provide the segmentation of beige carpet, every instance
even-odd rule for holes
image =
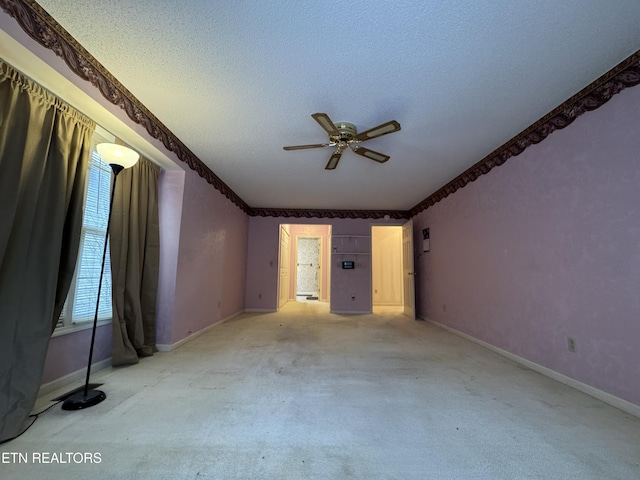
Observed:
[[[513,363],[485,349],[424,322],[411,321],[390,308],[375,315],[346,316],[330,315],[326,304],[318,302],[290,303],[278,314],[245,314],[214,328],[179,349],[144,359],[138,366],[100,371],[91,380],[104,383],[107,400],[85,411],[68,412],[56,407],[43,415],[22,437],[0,447],[0,479],[118,478],[145,479],[486,479],[570,479],[627,480],[640,478],[640,420]],[[55,458],[69,463],[41,463]],[[38,409],[49,404],[42,398]]]

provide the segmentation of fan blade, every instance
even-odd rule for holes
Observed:
[[[332,146],[331,144],[312,144],[308,145],[290,146],[286,146],[282,148],[285,150],[299,150],[303,149],[322,148]]]
[[[325,168],[327,170],[332,170],[336,168],[340,159],[342,154],[341,150],[337,150],[331,157]]]
[[[311,115],[330,136],[339,136],[340,134],[334,125],[334,124],[330,118],[326,113],[315,113]]]
[[[380,136],[398,131],[401,129],[400,125],[397,121],[393,120],[373,128],[366,131],[358,134],[354,137],[354,141],[363,141]]]
[[[350,146],[355,153],[380,163],[383,163],[389,160],[391,158],[389,156],[370,150],[366,148],[355,145]]]

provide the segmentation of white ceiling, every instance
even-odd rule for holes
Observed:
[[[75,38],[232,189],[252,207],[408,210],[640,48],[640,1],[636,0],[481,0],[471,2],[435,0],[409,1],[196,0],[181,2],[166,0],[76,0],[69,2],[42,0],[38,2]],[[346,151],[336,171],[323,170],[333,149],[283,151],[282,146],[326,142],[327,135],[309,115],[324,111],[335,121],[353,122],[361,131],[395,118],[403,126],[400,132],[367,141],[363,146],[392,156],[383,165]]]

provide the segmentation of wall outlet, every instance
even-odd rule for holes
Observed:
[[[567,346],[569,351],[572,352],[576,352],[576,344],[575,340],[571,337],[567,337]]]

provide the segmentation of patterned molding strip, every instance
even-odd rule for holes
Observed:
[[[622,90],[640,84],[640,51],[634,54],[525,130],[408,211],[336,210],[252,208],[216,175],[94,58],[34,0],[0,0],[0,6],[19,23],[23,30],[39,43],[63,58],[71,70],[80,77],[96,86],[107,100],[125,110],[130,119],[146,128],[149,134],[163,143],[165,147],[250,216],[266,216],[308,218],[383,218],[387,215],[395,219],[403,219],[412,217],[505,162],[510,158],[519,154],[530,146],[540,142],[555,130],[564,128],[585,112],[597,109]]]
[[[392,219],[406,219],[410,218],[410,211],[387,211],[383,210],[379,211],[371,210],[330,210],[308,209],[289,209],[267,208],[251,208],[251,216],[260,216],[265,217],[269,216],[278,217],[311,218],[330,218],[353,219],[361,218],[362,219],[382,219],[386,216]]]
[[[638,51],[586,87],[512,139],[497,149],[421,202],[410,210],[411,218],[426,209],[485,174],[495,167],[503,164],[510,158],[518,155],[530,146],[539,143],[556,130],[564,128],[585,112],[595,110],[607,102],[616,94],[627,88],[640,84],[640,51]]]
[[[125,110],[130,119],[143,126],[152,137],[161,141],[168,150],[174,152],[180,160],[185,163],[246,213],[250,213],[250,207],[227,185],[218,177],[139,101],[37,3],[32,0],[0,0],[1,8],[15,19],[24,31],[43,46],[63,58],[73,72],[99,89],[102,95],[113,104]]]

